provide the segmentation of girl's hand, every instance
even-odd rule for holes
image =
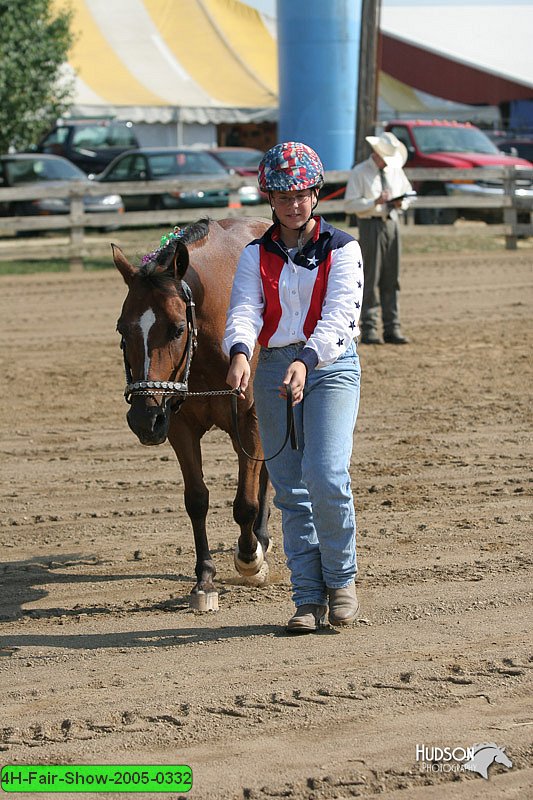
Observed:
[[[294,361],[289,366],[284,377],[282,386],[280,386],[280,397],[287,398],[287,386],[290,385],[292,392],[293,406],[301,402],[303,398],[303,394],[307,375],[307,370],[305,364],[300,361]]]
[[[240,397],[244,399],[244,394],[249,382],[251,372],[250,365],[246,356],[242,353],[238,353],[232,358],[226,378],[226,383],[233,389],[240,389],[241,391]]]

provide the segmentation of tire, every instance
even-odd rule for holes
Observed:
[[[415,210],[415,223],[423,225],[453,225],[458,217],[458,213],[456,209],[450,208],[423,208]],[[421,196],[445,196],[446,192],[442,189],[435,187],[427,191],[421,193]]]

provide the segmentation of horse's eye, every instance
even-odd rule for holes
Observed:
[[[173,325],[171,329],[171,334],[172,338],[180,338],[183,334],[185,330],[185,326],[183,323],[179,323],[181,324]]]

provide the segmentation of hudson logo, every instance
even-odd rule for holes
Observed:
[[[440,747],[420,745],[416,745],[416,760],[423,770],[433,772],[463,772],[467,770],[480,774],[484,779],[488,779],[488,769],[492,763],[498,763],[508,768],[512,768],[512,762],[506,754],[505,749],[493,743],[481,743],[466,748],[460,747]]]

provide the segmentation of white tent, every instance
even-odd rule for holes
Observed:
[[[383,68],[400,80],[407,81],[410,86],[460,102],[494,104],[507,100],[533,98],[533,49],[531,45],[533,26],[533,0],[419,0],[383,0],[381,14],[381,29],[383,36]]]

